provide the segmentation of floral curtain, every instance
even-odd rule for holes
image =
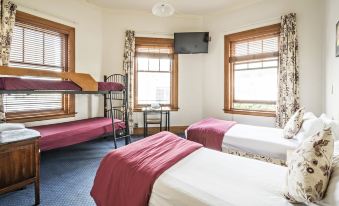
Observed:
[[[0,66],[7,66],[9,61],[10,47],[15,20],[16,10],[17,6],[13,3],[11,1],[5,0],[0,0],[0,37],[1,35],[0,44]],[[0,122],[4,122],[5,121],[5,117],[3,101],[3,95],[0,95]]]
[[[134,65],[135,45],[135,32],[130,30],[127,30],[125,34],[124,53],[123,65],[123,69],[125,74],[128,75],[128,110],[129,126],[130,134],[134,133],[133,132],[133,108],[132,110],[133,104],[133,93],[134,73]]]
[[[281,17],[281,28],[279,48],[279,58],[278,81],[278,98],[277,103],[276,126],[279,127],[284,127],[287,122],[296,110],[300,107],[299,86],[299,76],[298,53],[297,26],[296,23],[296,13],[291,13]]]

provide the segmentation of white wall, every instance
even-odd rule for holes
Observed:
[[[74,0],[70,1],[66,0],[51,0],[47,1],[43,0],[14,0],[19,6],[19,10],[38,16],[57,22],[72,26],[76,29],[75,43],[76,59],[75,57],[76,68],[76,72],[89,73],[96,79],[101,80],[103,75],[101,68],[102,68],[102,14],[100,9],[92,5],[80,0]],[[76,114],[75,118],[60,119],[27,123],[29,126],[33,125],[48,124],[57,122],[68,121],[75,119],[82,119],[97,116],[100,112],[101,108],[99,108],[99,98],[92,95],[76,95]]]
[[[323,44],[324,0],[264,0],[237,10],[218,13],[202,17],[181,15],[167,18],[160,18],[144,12],[128,11],[118,11],[99,8],[82,0],[32,0],[28,1],[22,0],[13,0],[19,4],[19,9],[35,15],[76,27],[76,72],[90,73],[95,79],[102,80],[104,74],[120,73],[122,69],[123,46],[125,30],[129,29],[136,30],[137,36],[170,37],[174,32],[193,31],[209,31],[212,38],[209,49],[209,54],[191,55],[179,55],[179,111],[171,113],[171,125],[175,126],[188,125],[204,117],[214,117],[228,119],[233,119],[239,122],[258,125],[274,126],[274,118],[259,117],[236,115],[226,115],[223,111],[223,89],[224,85],[223,72],[224,68],[223,55],[223,35],[262,26],[278,23],[281,15],[291,12],[296,12],[298,20],[298,32],[300,43],[301,101],[307,110],[320,114],[323,110],[324,98],[323,66],[322,53]],[[29,125],[43,124],[80,119],[102,115],[102,100],[92,95],[77,95],[76,102],[76,108],[77,114],[75,118],[62,119],[31,123]],[[332,53],[327,59],[327,68],[326,76],[329,80],[325,86],[328,93],[332,81],[339,92],[339,81],[335,80],[337,60]],[[338,5],[335,0],[329,0],[331,4],[327,9],[331,13],[326,17],[330,20],[327,27],[327,33],[334,33],[335,15],[335,9]],[[328,111],[334,113],[339,117],[339,112],[336,108],[337,103],[336,96],[326,94],[326,107]],[[334,46],[328,43],[327,52],[333,52]],[[139,112],[136,116],[140,125],[142,117]],[[330,36],[328,42],[334,42],[334,36]]]
[[[223,113],[224,95],[223,96],[224,78],[224,62],[223,58],[224,52],[224,35],[280,22],[280,16],[292,12],[297,12],[297,20],[300,51],[300,84],[301,103],[308,110],[313,112],[318,115],[322,112],[323,105],[323,74],[322,69],[323,65],[322,56],[323,12],[324,4],[322,0],[265,0],[241,9],[223,14],[217,14],[204,17],[205,30],[209,31],[212,38],[209,54],[205,58],[204,73],[203,71],[204,80],[203,103],[204,107],[203,112],[204,117],[211,116],[228,119],[233,119],[239,122],[257,125],[274,126],[274,118],[260,117],[237,115],[227,115]]]
[[[335,45],[336,39],[336,24],[339,20],[339,15],[338,11],[339,5],[339,1],[335,0],[326,0],[326,8],[325,12],[326,16],[326,21],[325,25],[326,27],[324,33],[326,34],[325,43],[325,77],[326,81],[324,94],[326,94],[325,103],[325,110],[327,114],[336,119],[339,119],[339,106],[338,108],[339,102],[339,57],[336,57]]]
[[[103,17],[103,41],[105,46],[103,48],[103,71],[105,74],[118,73],[122,72],[123,50],[124,38],[125,30],[130,29],[136,31],[136,36],[151,37],[160,37],[173,38],[173,32],[196,31],[200,31],[202,27],[202,21],[201,17],[191,16],[177,16],[165,18],[160,18],[147,13],[140,12],[124,11],[104,10]],[[203,54],[199,55],[179,55],[179,111],[175,112],[171,112],[171,126],[185,126],[201,119],[202,117],[202,81],[203,59]],[[140,126],[142,123],[142,113],[136,113],[135,118]]]

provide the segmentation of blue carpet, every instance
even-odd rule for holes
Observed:
[[[101,138],[88,142],[64,148],[49,151],[41,153],[41,205],[46,206],[90,206],[95,204],[90,195],[90,191],[92,186],[95,174],[101,160],[105,154],[112,150],[113,146],[113,142],[111,138]],[[33,185],[29,185],[25,189],[13,192],[0,196],[0,206],[29,206],[34,205],[34,189]],[[122,146],[124,145],[124,140],[119,140],[117,145]],[[132,140],[134,141],[141,138],[136,137]]]

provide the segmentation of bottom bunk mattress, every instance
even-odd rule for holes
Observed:
[[[107,154],[101,163],[97,173],[91,193],[99,206],[137,205],[166,206],[176,205],[195,206],[218,205],[230,205],[237,206],[250,205],[257,206],[286,206],[291,205],[283,196],[287,168],[281,166],[228,154],[189,144],[183,147],[178,147],[178,143],[190,142],[168,132],[157,134],[136,142]],[[337,178],[331,181],[325,199],[317,205],[339,205],[339,199],[335,197],[338,193],[339,183]],[[142,175],[153,178],[148,179],[147,189],[138,189],[146,183],[136,182],[132,183],[135,177]],[[127,204],[131,199],[134,204]],[[135,201],[142,196],[141,201]],[[161,171],[155,174],[154,170]]]
[[[112,118],[96,117],[98,118],[93,118],[62,123],[57,124],[47,125],[32,127],[32,129],[39,131],[42,137],[39,140],[40,150],[45,151],[53,149],[72,145],[91,140],[108,133],[112,133]],[[125,123],[120,120],[115,120],[115,126],[116,130],[125,128]]]

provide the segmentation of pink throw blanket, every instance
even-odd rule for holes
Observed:
[[[176,163],[190,154],[194,151],[202,147],[202,145],[186,140],[168,132],[162,132],[113,151],[106,155],[102,161],[96,175],[91,193],[91,195],[98,206],[142,206],[147,205],[152,191],[153,184],[158,177],[165,171]]]
[[[224,135],[230,128],[236,124],[236,122],[232,121],[228,121],[211,118],[208,118],[195,123],[188,127],[187,132],[187,139],[201,144],[208,148],[220,151],[222,150],[222,142]]]

